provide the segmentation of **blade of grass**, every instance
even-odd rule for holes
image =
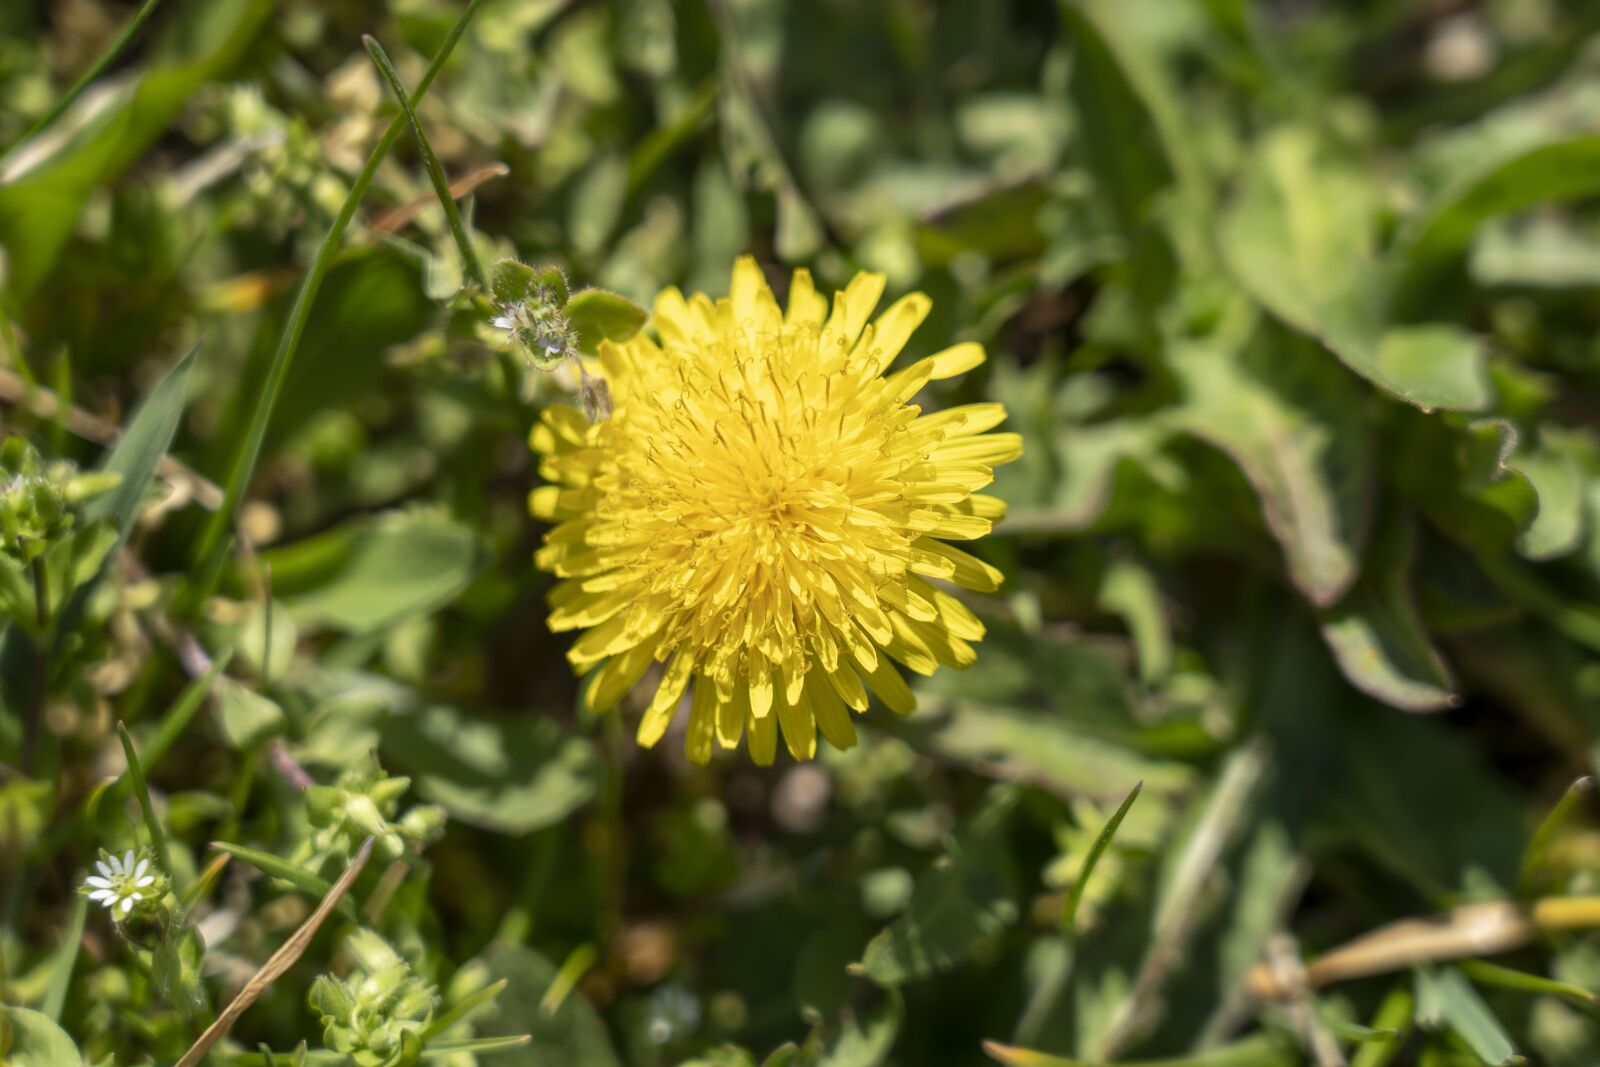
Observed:
[[[119,721],[117,729],[128,764],[128,773],[142,809],[146,825],[162,871],[170,878],[176,878],[164,832],[154,810],[145,776],[131,737],[125,724]]]
[[[1368,1042],[1355,1052],[1351,1067],[1385,1067],[1398,1055],[1404,1044],[1404,1038],[1412,1030],[1414,1015],[1414,998],[1410,989],[1401,985],[1393,988],[1380,1005],[1372,1020],[1372,1029],[1377,1030],[1394,1030],[1397,1035],[1394,1039],[1384,1042]]]
[[[178,1062],[174,1067],[198,1067],[214,1044],[226,1035],[238,1018],[284,973],[298,961],[327,917],[342,901],[370,857],[373,842],[369,837],[350,865],[324,897],[310,917],[266,962]]]
[[[525,1035],[490,1037],[437,1043],[423,1051],[423,1059],[433,1059],[461,1053],[481,1054],[508,1050],[523,1047],[531,1043],[532,1035]]]
[[[594,945],[586,943],[573,950],[561,967],[542,997],[539,1006],[540,1014],[548,1018],[555,1015],[582,977],[594,964],[598,956]]]
[[[1220,1048],[1160,1060],[1125,1061],[1121,1067],[1291,1067],[1300,1061],[1280,1040],[1268,1034],[1258,1034]],[[1084,1061],[1001,1044],[993,1041],[984,1041],[983,1050],[991,1058],[1007,1067],[1092,1067],[1093,1061]]]
[[[50,981],[40,1008],[41,1012],[54,1022],[59,1022],[69,989],[85,926],[88,906],[87,898],[75,895],[70,909],[67,932],[53,962]]]
[[[328,881],[309,869],[267,852],[224,841],[212,841],[211,847],[252,865],[267,875],[285,882],[310,895],[319,897],[327,894],[332,887]]]
[[[481,1008],[491,1003],[509,984],[509,979],[501,979],[472,993],[435,1018],[421,1033],[424,1041],[448,1030]]]
[[[118,58],[159,6],[161,0],[147,0],[104,52],[41,117],[37,119],[8,151],[9,155],[22,145],[32,140],[36,135],[59,119],[88,87],[102,75]]]
[[[1463,960],[1457,965],[1469,978],[1478,983],[1538,995],[1548,994],[1565,997],[1585,1005],[1594,1005],[1600,998],[1582,986],[1516,970],[1481,960]]]
[[[1518,895],[1526,899],[1531,893],[1533,876],[1545,850],[1571,814],[1590,793],[1594,792],[1595,778],[1584,776],[1574,781],[1565,792],[1562,797],[1542,821],[1530,840],[1522,857],[1518,882]]]
[[[1419,1025],[1432,1030],[1448,1029],[1461,1039],[1474,1054],[1485,1063],[1498,1066],[1518,1062],[1520,1058],[1505,1029],[1459,969],[1454,967],[1432,968],[1418,967],[1415,972],[1417,1005],[1416,1016]]]
[[[192,610],[206,594],[219,569],[212,557],[218,551],[258,459],[266,431],[289,368],[297,350],[320,286],[332,265],[345,232],[380,165],[408,123],[404,113],[393,121],[361,169],[301,284],[244,435],[228,469],[222,506],[212,514],[195,549],[196,570],[205,584],[189,593],[185,606]],[[484,0],[470,0],[411,96],[412,108],[421,102]]]
[[[224,853],[213,858],[196,879],[185,891],[179,900],[179,908],[184,913],[208,892],[232,858],[230,854]]]
[[[1070,937],[1074,934],[1076,915],[1090,878],[1101,857],[1110,844],[1125,817],[1142,790],[1143,782],[1139,781],[1107,822],[1089,850],[1082,867],[1069,892],[1063,909],[1059,925],[1062,933]]]
[[[445,215],[465,267],[480,290],[487,293],[490,288],[485,270],[467,232],[449,182],[428,140],[396,69],[383,47],[373,35],[363,35],[362,41],[379,72],[390,88],[414,134],[429,177]]]

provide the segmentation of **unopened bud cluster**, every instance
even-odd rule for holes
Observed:
[[[321,1016],[326,1047],[362,1063],[386,1063],[409,1043],[420,1047],[420,1034],[431,1020],[440,1000],[436,987],[415,975],[409,964],[377,934],[362,928],[351,935],[347,946],[358,962],[346,979],[327,974],[317,977],[308,995],[310,1006]]]
[[[74,522],[71,506],[117,484],[119,476],[104,473],[82,474],[66,463],[47,465],[32,446],[23,438],[12,436],[0,444],[0,550],[22,562],[29,562],[70,531]]]
[[[373,759],[368,767],[345,772],[333,786],[312,785],[305,793],[309,820],[313,828],[312,846],[317,855],[351,856],[368,837],[373,838],[376,854],[388,861],[399,859],[412,845],[420,849],[441,834],[447,818],[443,809],[433,805],[415,806],[398,818],[401,798],[410,787],[410,778],[387,776]]]
[[[509,331],[518,343],[529,362],[541,367],[547,367],[577,353],[579,340],[562,307],[563,302],[552,286],[540,284],[534,287],[525,298],[499,306],[500,314],[491,320],[494,326]]]

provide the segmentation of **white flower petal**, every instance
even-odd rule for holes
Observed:
[[[101,889],[110,889],[110,882],[107,878],[91,876],[85,879],[85,884],[89,886]]]
[[[90,894],[88,899],[98,902],[106,902],[115,900],[116,894],[109,889],[100,889]]]
[[[135,859],[135,854],[132,850],[128,850],[124,854],[122,861],[122,872],[126,873],[131,870]]]
[[[134,899],[130,897],[122,900],[121,905],[121,909],[124,914],[131,912],[134,903]]]
[[[135,882],[135,886],[141,888],[151,885],[155,880],[153,875],[146,875]]]
[[[144,875],[149,866],[149,860],[141,857],[132,873],[133,878],[138,878]]]
[[[112,868],[104,861],[96,861],[95,866],[101,875],[108,878],[112,876]]]

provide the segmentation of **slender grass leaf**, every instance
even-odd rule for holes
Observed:
[[[1136,784],[1112,815],[1096,838],[1083,862],[1081,869],[1070,890],[1064,905],[1059,924],[1061,930],[1070,936],[1076,929],[1076,914],[1092,874],[1101,857],[1111,843],[1122,822],[1143,788],[1143,781]]]
[[[384,158],[407,125],[406,115],[401,114],[391,124],[356,177],[299,290],[269,368],[265,386],[258,394],[244,435],[228,469],[223,505],[212,515],[197,544],[195,556],[203,572],[219,549],[251,476],[285,379],[296,353],[319,289],[332,264],[345,232]],[[472,0],[456,21],[412,95],[411,106],[419,105],[483,1]],[[196,590],[191,594],[197,598],[206,590]]]
[[[1422,967],[1416,969],[1416,1018],[1419,1025],[1429,1030],[1448,1030],[1460,1038],[1483,1063],[1497,1067],[1518,1062],[1520,1058],[1503,1026],[1457,967],[1448,966],[1439,968]]]

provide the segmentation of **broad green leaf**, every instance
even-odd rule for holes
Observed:
[[[1546,202],[1591,196],[1600,191],[1600,136],[1589,134],[1523,148],[1507,156],[1490,157],[1449,185],[1410,227],[1405,251],[1413,272],[1436,269],[1439,264],[1465,252],[1481,224],[1488,219]]]
[[[1458,703],[1449,669],[1431,644],[1416,609],[1410,587],[1415,551],[1413,530],[1404,521],[1395,521],[1374,541],[1360,576],[1340,603],[1320,613],[1323,634],[1346,677],[1361,690],[1396,707],[1412,711],[1437,710]]]
[[[1376,249],[1379,195],[1366,169],[1328,150],[1308,127],[1285,126],[1262,138],[1253,156],[1243,167],[1238,195],[1220,216],[1217,237],[1225,261],[1242,286],[1279,318],[1323,344],[1353,370],[1383,388],[1423,408],[1477,410],[1489,401],[1483,348],[1457,329],[1439,326],[1409,327],[1391,334],[1386,331],[1391,273]]]
[[[82,1054],[67,1033],[45,1015],[26,1008],[0,1005],[0,1022],[11,1034],[11,1046],[5,1062],[10,1067],[77,1067],[84,1062]]]
[[[907,911],[867,943],[857,971],[889,989],[956,968],[984,943],[998,938],[1019,916],[1009,868],[1011,861],[1004,847],[1004,831],[1016,796],[1008,789],[993,794],[983,808],[949,840],[945,853],[919,878]]]
[[[1401,393],[1428,410],[1437,409],[1473,411],[1485,407],[1490,397],[1486,363],[1486,350],[1483,341],[1463,328],[1447,324],[1416,325],[1386,328],[1379,339],[1376,352],[1376,375],[1366,374],[1379,384],[1392,389],[1397,385],[1412,388],[1413,394]]]
[[[219,678],[216,687],[217,711],[223,733],[230,745],[241,750],[253,749],[269,738],[283,732],[286,727],[286,720],[282,709],[276,702],[229,678]]]
[[[602,289],[589,288],[574,293],[565,307],[570,324],[578,333],[580,349],[586,353],[595,353],[602,340],[624,341],[633,336],[648,320],[648,311],[619,294]]]
[[[1518,539],[1517,546],[1522,555],[1533,560],[1555,559],[1573,552],[1582,544],[1585,531],[1585,493],[1593,480],[1593,445],[1577,433],[1552,426],[1545,428],[1536,447],[1518,451],[1509,462],[1530,481],[1538,499],[1538,510],[1531,523]]]
[[[1290,577],[1312,603],[1323,606],[1337,602],[1353,580],[1369,522],[1374,488],[1374,447],[1363,396],[1341,369],[1277,330],[1260,331],[1254,342],[1237,352],[1219,343],[1185,343],[1172,352],[1172,365],[1185,390],[1186,403],[1174,418],[1182,429],[1222,450],[1236,462],[1256,492],[1267,527],[1283,549]]]
[[[1424,1029],[1452,1031],[1483,1063],[1497,1067],[1518,1062],[1518,1054],[1503,1026],[1457,967],[1447,966],[1441,968],[1419,967],[1416,971],[1416,1020]]]
[[[382,748],[411,773],[422,796],[444,806],[451,816],[466,823],[509,834],[521,834],[559,822],[596,795],[600,766],[588,741],[565,735],[551,719],[528,716],[475,716],[446,706],[431,706],[395,716],[383,731]]]
[[[1098,731],[1076,724],[1066,713],[991,705],[959,699],[926,702],[908,734],[944,759],[971,765],[975,770],[1006,780],[1039,786],[1067,796],[1084,795],[1101,798],[1123,797],[1140,780],[1154,791],[1171,792],[1192,781],[1193,774],[1186,764],[1143,756],[1127,747],[1106,740]]]
[[[440,512],[420,509],[387,513],[371,519],[359,519],[295,545],[262,554],[273,567],[274,589],[301,626],[325,627],[356,634],[373,633],[409,617],[436,610],[456,597],[466,586],[479,565],[478,541],[469,529]]]

